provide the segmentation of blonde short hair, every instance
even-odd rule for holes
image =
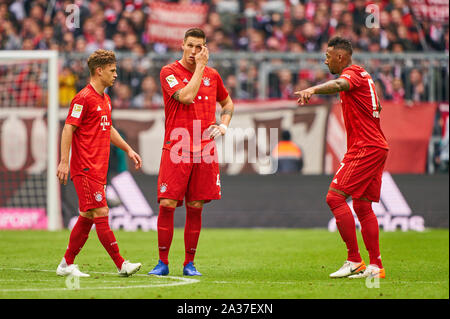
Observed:
[[[87,61],[88,67],[91,75],[95,75],[95,69],[99,67],[104,67],[108,65],[116,63],[116,58],[114,52],[109,50],[99,49],[92,53],[89,57]]]

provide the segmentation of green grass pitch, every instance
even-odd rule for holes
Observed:
[[[115,266],[98,240],[95,230],[91,231],[89,239],[75,261],[82,271],[92,274],[90,278],[80,278],[79,289],[67,289],[66,278],[56,276],[55,271],[68,243],[69,231],[50,232],[42,231],[0,231],[0,299],[65,298],[105,299],[113,298],[178,299],[406,299],[449,299],[449,233],[447,229],[429,230],[422,232],[380,232],[381,250],[387,278],[379,280],[379,286],[372,282],[372,288],[367,287],[365,279],[330,279],[328,275],[339,268],[345,259],[347,251],[338,234],[321,229],[202,229],[196,257],[196,265],[203,277],[182,277],[182,263],[184,259],[183,229],[176,228],[170,255],[170,276],[161,278],[146,275],[158,261],[156,232],[135,232],[115,231],[122,256],[133,262],[140,262],[144,265],[137,274],[128,278],[117,277]],[[368,263],[368,257],[359,231],[358,238],[363,259]]]

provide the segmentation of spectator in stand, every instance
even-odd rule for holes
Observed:
[[[77,92],[76,87],[76,83],[77,79],[76,75],[72,72],[70,68],[66,66],[64,66],[59,76],[59,103],[61,107],[69,107],[72,100],[75,96]]]
[[[392,96],[392,101],[395,102],[399,103],[404,101],[405,93],[405,91],[403,87],[403,83],[401,79],[402,78],[397,77],[393,79],[392,85],[393,89]]]
[[[141,86],[141,93],[135,97],[132,101],[132,108],[148,109],[152,109],[161,108],[164,106],[163,99],[162,95],[158,91],[158,85],[153,77],[148,76],[143,79]]]
[[[114,93],[114,97],[112,100],[112,106],[113,104],[115,109],[126,109],[131,107],[131,96],[132,96],[130,87],[127,84],[123,83],[117,83],[114,87],[113,91]]]
[[[424,79],[422,74],[420,70],[415,68],[410,71],[409,76],[409,87],[407,88],[405,96],[406,100],[417,102],[422,101],[426,101],[428,96],[428,89],[426,83],[424,83]]]

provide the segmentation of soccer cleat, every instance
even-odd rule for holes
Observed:
[[[167,265],[160,260],[159,260],[157,265],[155,266],[153,270],[148,273],[148,275],[152,275],[165,276],[169,274],[169,269],[168,265]]]
[[[138,271],[139,271],[142,265],[141,263],[131,263],[128,261],[124,261],[119,272],[119,276],[126,277],[130,276],[134,274]]]
[[[364,261],[358,262],[345,261],[344,265],[338,270],[330,275],[331,278],[341,278],[356,274],[363,272],[366,268]]]
[[[371,265],[368,265],[365,271],[358,274],[352,275],[347,278],[365,278],[369,277],[374,278],[385,278],[385,269],[383,268],[380,269],[378,266],[370,264]]]
[[[196,270],[195,266],[194,266],[193,262],[190,262],[184,266],[183,273],[183,275],[188,276],[202,276],[202,274]]]
[[[56,272],[57,275],[62,276],[66,276],[83,277],[90,277],[90,275],[82,272],[79,270],[78,265],[74,264],[63,266],[65,265],[61,264],[59,265],[58,266]]]

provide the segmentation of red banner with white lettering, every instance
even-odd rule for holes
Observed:
[[[410,7],[413,12],[414,16],[420,21],[426,21],[446,23],[448,24],[449,14],[449,0],[409,0]]]
[[[148,28],[148,33],[150,41],[163,43],[172,48],[180,47],[185,33],[187,29],[197,27],[201,28],[206,22],[209,5],[193,4],[184,4],[157,2],[152,2],[150,5],[151,10]]]

